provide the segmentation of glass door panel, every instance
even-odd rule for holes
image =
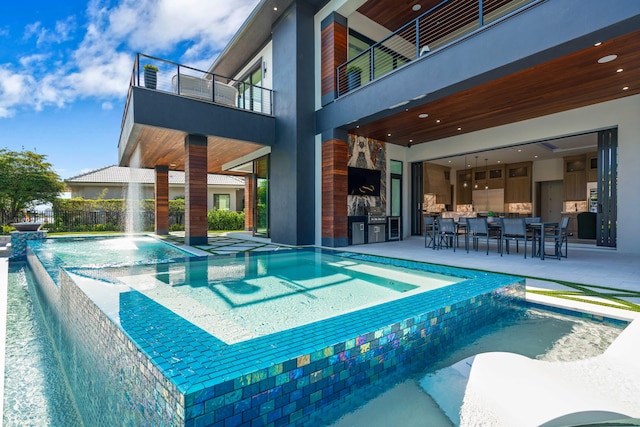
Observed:
[[[254,176],[255,182],[254,211],[255,215],[254,220],[254,235],[264,237],[270,237],[269,218],[269,155],[254,161]]]

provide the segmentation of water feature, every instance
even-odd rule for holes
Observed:
[[[127,187],[126,196],[125,229],[126,234],[130,236],[135,233],[139,233],[143,231],[143,212],[142,201],[143,197],[142,182],[143,182],[140,167],[140,150],[137,146],[130,159],[128,183]]]

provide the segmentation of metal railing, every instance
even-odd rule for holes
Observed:
[[[380,41],[371,46],[346,62],[338,66],[336,70],[338,96],[341,96],[402,66],[443,46],[447,45],[480,28],[496,20],[537,0],[445,0],[440,3]]]
[[[273,115],[273,90],[218,75],[163,59],[137,53],[134,64],[122,123],[124,127],[131,95],[131,88],[136,86],[196,99],[268,115]]]

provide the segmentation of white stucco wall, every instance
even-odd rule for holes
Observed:
[[[617,248],[619,252],[640,254],[640,247],[636,243],[640,238],[640,222],[636,220],[640,209],[640,200],[638,186],[640,179],[640,94],[612,101],[476,132],[418,145],[409,149],[408,162],[441,158],[471,151],[475,151],[507,146],[616,127],[618,128],[618,219]],[[552,172],[537,171],[533,181],[547,180],[552,177],[562,179],[562,167],[559,172],[555,166]],[[410,199],[405,199],[405,212],[409,212]]]

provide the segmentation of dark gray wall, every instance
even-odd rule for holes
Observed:
[[[273,42],[273,86],[275,94],[274,111],[276,116],[275,131],[275,139],[271,153],[271,169],[270,216],[271,236],[272,242],[297,245],[314,244],[314,200],[315,184],[314,179],[315,157],[314,64],[313,7],[300,0],[293,3],[274,26],[272,38]]]
[[[138,87],[132,87],[132,102],[134,110],[133,123],[177,130],[190,134],[210,135],[259,143],[265,145],[272,145],[274,141],[275,127],[275,121],[274,117],[258,114],[248,111],[214,104],[172,94]]]

